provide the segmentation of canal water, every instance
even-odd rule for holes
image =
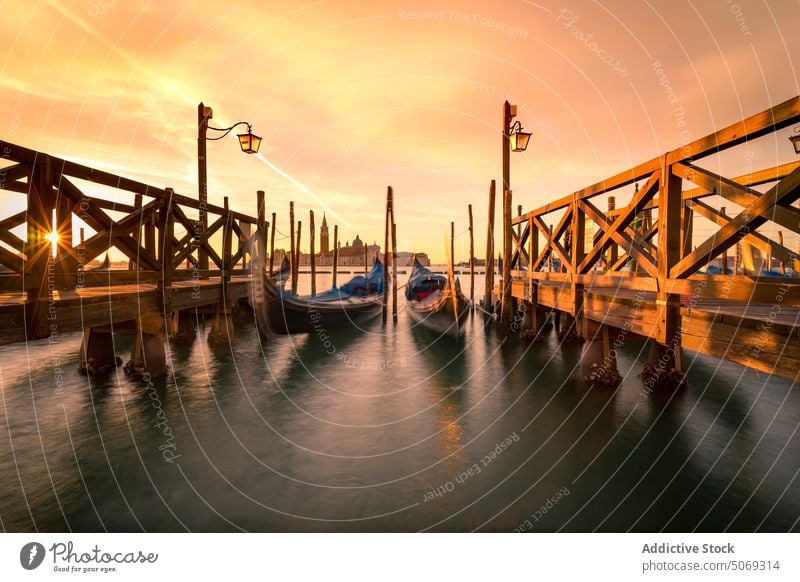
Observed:
[[[580,345],[562,344],[551,331],[537,344],[514,338],[504,342],[480,315],[469,320],[463,341],[439,339],[413,326],[401,294],[399,323],[383,326],[379,317],[358,329],[261,341],[252,316],[236,320],[236,336],[229,344],[211,347],[207,341],[210,322],[202,323],[195,342],[169,348],[170,375],[150,384],[125,376],[121,369],[98,379],[77,375],[80,335],[0,347],[0,527],[8,531],[782,531],[800,531],[800,392],[790,382],[690,353],[689,389],[646,393],[639,375],[648,351],[644,343],[628,340],[618,354],[622,383],[618,389],[591,387],[580,380]],[[119,335],[115,345],[124,361],[129,358],[130,337]]]

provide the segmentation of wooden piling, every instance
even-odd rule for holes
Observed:
[[[339,250],[338,247],[338,225],[334,225],[333,257],[332,278],[332,288],[336,288],[337,286],[338,255]]]
[[[780,260],[780,271],[781,275],[786,275],[786,270],[785,272],[786,266],[784,260]],[[784,243],[783,233],[779,230],[777,234],[778,234],[778,241],[780,246],[783,247]]]
[[[364,247],[364,272],[365,276],[367,275],[369,270],[368,261],[368,246],[365,242]]]
[[[310,218],[310,222],[309,226],[310,230],[310,252],[309,257],[311,276],[311,294],[313,298],[316,294],[316,275],[315,252],[315,229],[314,214],[313,210],[309,210]]]
[[[393,288],[393,322],[397,323],[398,299],[398,269],[397,258],[396,225],[394,211],[394,197],[392,192],[391,218],[392,237],[391,240],[392,272],[391,277]]]
[[[496,191],[495,179],[490,182],[488,209],[486,250],[485,259],[485,286],[483,308],[486,312],[493,313],[493,305],[492,296],[494,284],[494,229],[495,207],[495,189]]]
[[[501,326],[504,334],[509,330],[513,316],[511,284],[512,228],[512,192],[509,190],[505,190],[503,198],[503,256],[501,310]]]
[[[274,245],[275,241],[276,221],[276,214],[274,211],[272,214],[272,227],[270,235],[269,270],[269,275],[272,276],[274,267]]]
[[[294,202],[290,200],[290,288],[292,293],[297,293],[297,277],[295,229]]]
[[[473,219],[472,206],[470,203],[468,206],[469,234],[470,239],[469,256],[470,280],[470,306],[474,308],[474,238]]]
[[[265,198],[265,192],[261,190],[257,190],[257,228],[259,245],[256,251],[259,255],[261,261],[259,264],[263,266],[266,253],[267,235],[267,230],[268,226],[266,221]],[[251,257],[251,269],[255,266]],[[258,276],[262,276],[263,272],[261,273],[253,273]]]
[[[299,276],[299,268],[301,253],[300,247],[301,243],[302,221],[298,220],[297,222],[296,241],[296,246],[295,255],[292,260],[294,265],[296,265],[294,271],[295,276],[294,289],[293,293],[297,293],[298,282]]]
[[[222,270],[223,298],[228,303],[228,287],[231,278],[232,262],[232,252],[233,218],[229,211],[229,199],[227,195],[223,198],[225,213],[225,222],[223,226],[223,241]]]
[[[391,226],[390,218],[392,213],[393,197],[393,191],[391,186],[388,186],[387,190],[386,209],[385,222],[384,267],[385,278],[382,316],[384,325],[387,321],[388,317],[388,286],[390,282],[389,255],[390,234]]]

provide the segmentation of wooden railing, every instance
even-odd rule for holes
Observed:
[[[100,285],[108,286],[148,282],[167,287],[175,280],[219,277],[224,285],[233,276],[247,273],[247,250],[252,236],[260,232],[259,242],[266,240],[268,225],[264,219],[263,192],[258,192],[258,218],[229,209],[227,196],[223,207],[202,203],[195,199],[175,193],[171,188],[160,188],[9,143],[0,141],[1,158],[14,164],[0,169],[0,189],[27,195],[26,209],[0,221],[0,240],[11,248],[0,247],[0,262],[6,269],[0,276],[0,291],[24,291],[34,306],[29,320],[34,326],[42,324],[42,302],[55,290],[69,290]],[[129,259],[129,270],[92,271],[84,268],[92,259],[103,257],[113,246]],[[85,222],[94,233],[83,241],[73,241],[73,214]],[[111,201],[86,192],[92,185],[111,189],[114,198],[130,202]],[[198,268],[201,248],[213,262],[213,268],[204,270]],[[58,236],[54,258],[49,234],[53,231],[53,212]],[[221,232],[221,250],[214,249],[209,239]],[[16,236],[12,230],[25,224],[26,239]],[[209,225],[203,233],[200,212],[207,212]],[[125,214],[116,220],[108,212]]]
[[[799,254],[783,245],[782,233],[776,241],[761,228],[769,221],[790,233],[800,234],[800,209],[793,205],[800,197],[800,162],[796,161],[729,179],[699,166],[699,161],[800,122],[800,97],[796,97],[766,111],[529,212],[507,220],[511,237],[510,278],[529,281],[530,298],[534,301],[538,284],[555,283],[572,286],[570,312],[579,314],[585,286],[635,289],[656,292],[659,305],[665,306],[657,340],[667,344],[675,334],[675,314],[681,295],[690,294],[701,280],[707,296],[719,296],[724,289],[727,300],[775,302],[775,278],[735,274],[726,276],[703,274],[697,272],[741,241],[780,261],[785,268],[800,272]],[[693,247],[693,215],[709,219],[719,229]],[[716,194],[742,210],[730,215],[722,208],[714,208],[703,200]],[[793,279],[791,291],[783,297],[787,304],[800,304],[800,281]],[[589,245],[585,243],[585,228],[589,219],[598,227]],[[602,212],[596,202],[600,196],[609,196],[607,210]],[[772,186],[762,193],[754,187],[767,184]],[[630,197],[628,204],[619,207],[618,200]],[[643,184],[631,195],[632,184]],[[694,187],[684,188],[684,182],[691,182]],[[556,273],[551,266],[560,262]]]

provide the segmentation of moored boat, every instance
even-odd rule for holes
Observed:
[[[455,337],[459,337],[463,334],[465,321],[469,311],[469,303],[461,292],[459,283],[457,279],[434,273],[425,267],[415,259],[413,268],[406,287],[405,293],[410,314],[415,322],[437,334]]]
[[[366,320],[380,313],[382,309],[385,282],[383,264],[377,259],[371,270],[366,276],[358,275],[339,287],[330,289],[314,296],[308,295],[302,296],[291,293],[283,288],[284,281],[277,278],[268,279],[265,286],[267,305],[268,326],[273,332],[281,334],[316,332],[342,327]]]

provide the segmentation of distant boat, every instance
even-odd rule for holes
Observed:
[[[464,328],[463,324],[469,312],[469,305],[460,288],[460,283],[454,277],[452,283],[447,276],[434,273],[415,260],[413,268],[407,284],[405,293],[410,313],[415,322],[440,335],[447,335],[453,337],[458,337],[462,335]]]
[[[101,264],[92,268],[86,270],[88,271],[102,271],[109,270],[110,264],[110,258],[108,253],[106,253],[104,260]]]
[[[357,275],[339,287],[330,289],[314,296],[309,295],[299,296],[283,289],[285,278],[278,276],[267,279],[265,287],[267,303],[268,326],[274,333],[283,334],[306,333],[310,332],[323,333],[327,330],[342,327],[371,318],[381,312],[383,304],[385,277],[383,264],[377,259],[367,276]]]

